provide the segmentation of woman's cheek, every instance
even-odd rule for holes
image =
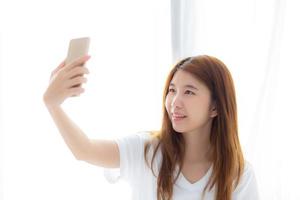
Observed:
[[[167,96],[165,102],[165,107],[168,112],[169,112],[170,106],[170,105],[169,101],[170,103],[169,96]]]

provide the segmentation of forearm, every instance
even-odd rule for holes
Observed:
[[[53,120],[57,127],[65,142],[68,146],[75,157],[75,158],[79,160],[83,160],[87,154],[90,143],[89,139],[83,132],[68,116],[60,106],[52,107],[48,107],[47,105],[47,108]]]

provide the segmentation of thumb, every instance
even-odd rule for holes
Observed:
[[[52,71],[51,76],[53,75],[67,64],[64,62],[67,60],[63,60],[65,61],[62,61],[56,69]]]
[[[60,68],[64,67],[66,63],[65,64],[66,60],[66,59],[62,61],[58,67],[59,68]]]

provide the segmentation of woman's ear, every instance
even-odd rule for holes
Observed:
[[[218,115],[218,114],[215,101],[212,103],[212,104],[210,112],[210,115],[212,118]]]

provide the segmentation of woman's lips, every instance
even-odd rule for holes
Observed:
[[[181,121],[187,117],[188,116],[180,115],[172,115],[172,119],[174,122],[178,122]]]

